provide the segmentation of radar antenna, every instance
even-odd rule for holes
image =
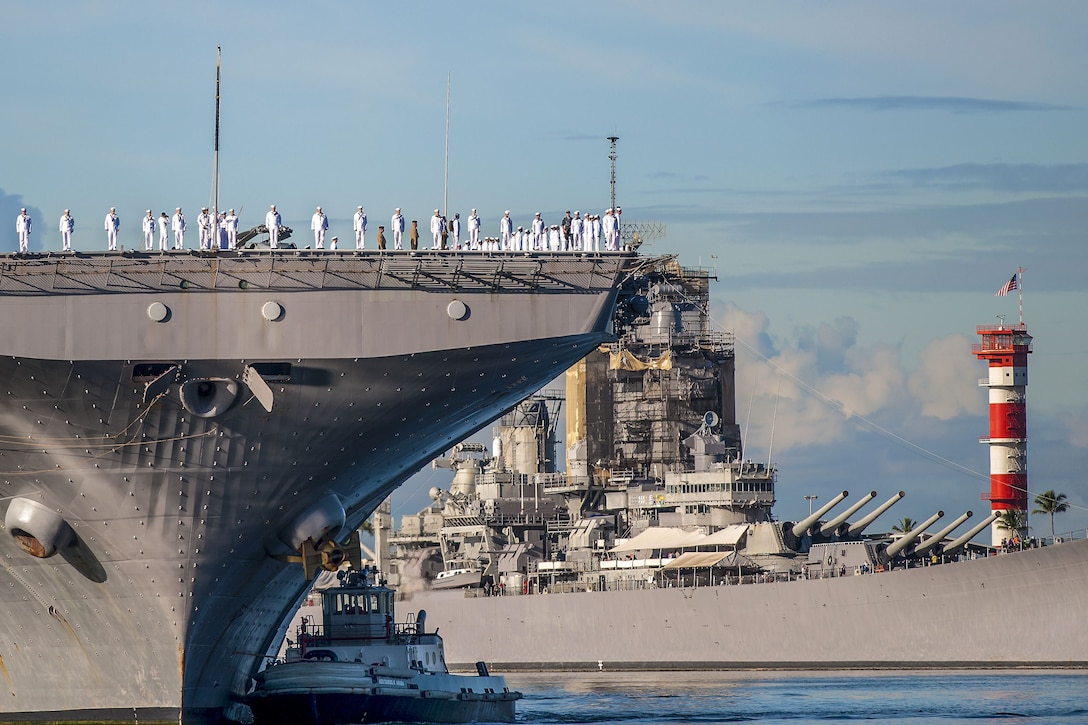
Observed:
[[[621,231],[621,247],[633,250],[638,249],[642,244],[666,237],[666,226],[663,222],[653,221],[634,221],[622,223]]]

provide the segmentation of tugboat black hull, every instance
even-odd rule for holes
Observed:
[[[254,725],[335,725],[343,723],[409,722],[463,723],[478,722],[513,722],[515,718],[515,703],[517,698],[514,693],[431,693],[416,691],[408,693],[380,694],[382,688],[362,688],[357,692],[305,693],[256,698],[249,701],[254,714]]]

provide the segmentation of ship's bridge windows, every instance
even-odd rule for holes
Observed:
[[[358,614],[367,613],[368,599],[366,595],[362,595],[345,593],[338,593],[333,599],[333,615],[350,614]]]

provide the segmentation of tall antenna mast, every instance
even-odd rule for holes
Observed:
[[[616,183],[616,173],[615,168],[617,156],[616,143],[619,137],[617,136],[610,136],[606,138],[610,141],[610,152],[609,157],[611,164],[610,189],[611,189],[610,204],[610,208],[616,209],[616,195],[615,191]]]
[[[213,183],[213,201],[212,208],[214,228],[218,228],[219,169],[219,147],[220,125],[220,91],[221,69],[221,46],[217,46],[217,57],[215,107],[214,154]],[[218,233],[214,238],[214,248],[218,248],[219,244]]]
[[[450,87],[451,75],[448,70],[447,83],[446,112],[445,135],[445,157],[444,180],[444,190],[442,214],[448,219],[448,179],[449,157],[449,127],[450,105]]]

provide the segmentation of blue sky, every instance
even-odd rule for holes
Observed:
[[[223,46],[220,207],[240,209],[243,229],[258,224],[272,202],[295,229],[305,229],[317,204],[329,214],[333,234],[347,235],[354,206],[364,204],[374,227],[399,207],[421,222],[442,205],[446,80],[451,75],[449,212],[478,208],[487,232],[496,233],[503,209],[525,224],[536,210],[555,222],[566,209],[603,210],[609,203],[608,135],[618,135],[617,196],[628,220],[659,220],[668,231],[646,251],[679,254],[682,263],[716,268],[713,315],[738,336],[738,402],[753,458],[770,448],[780,469],[778,514],[789,519],[808,509],[803,494],[908,490],[895,515],[925,518],[934,510],[984,512],[986,396],[976,383],[985,370],[969,353],[975,326],[1017,317],[1017,299],[993,294],[1019,266],[1025,267],[1025,319],[1036,340],[1028,388],[1030,489],[1064,491],[1078,508],[1058,518],[1058,528],[1088,527],[1088,390],[1080,373],[1088,345],[1077,324],[1088,305],[1088,154],[1087,5],[1081,2],[751,3],[729,2],[230,2],[15,2],[5,5],[0,72],[9,98],[0,125],[0,218],[10,219],[0,249],[15,250],[14,216],[25,205],[35,221],[32,249],[60,249],[57,220],[65,207],[77,218],[76,249],[104,249],[103,216],[114,205],[122,218],[121,244],[135,246],[144,209],[196,211],[211,201],[215,48]],[[404,490],[406,511],[435,480],[426,472]],[[1049,522],[1037,519],[1035,533],[1049,533]]]

